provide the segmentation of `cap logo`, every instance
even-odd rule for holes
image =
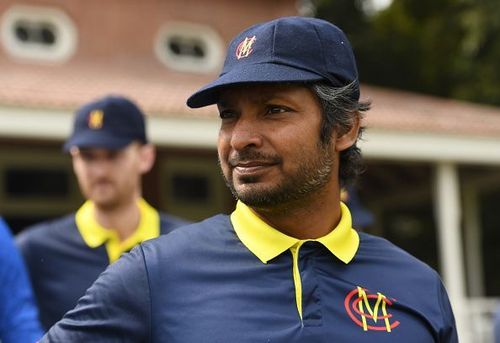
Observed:
[[[256,40],[256,36],[255,35],[251,37],[247,37],[237,46],[236,51],[236,57],[238,60],[242,58],[248,57],[253,51],[252,46]]]
[[[88,122],[88,127],[91,129],[101,129],[103,125],[103,120],[104,114],[102,110],[94,110],[89,113]]]

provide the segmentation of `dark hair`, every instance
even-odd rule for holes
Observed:
[[[340,134],[345,133],[350,130],[356,118],[362,119],[363,114],[370,109],[371,101],[360,101],[352,97],[358,86],[357,82],[355,81],[343,87],[334,87],[328,84],[321,82],[309,84],[309,88],[315,93],[319,100],[322,107],[323,117],[320,132],[320,142],[325,145],[329,143],[334,129]],[[357,146],[357,142],[361,137],[364,128],[361,126],[356,142],[350,147],[340,153],[339,177],[341,186],[343,187],[353,183],[359,174],[363,173],[363,163],[360,149]]]

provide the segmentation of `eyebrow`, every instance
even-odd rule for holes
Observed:
[[[282,91],[274,91],[272,94],[268,94],[264,92],[258,93],[259,94],[254,94],[251,96],[251,100],[257,102],[264,103],[268,102],[272,100],[289,100],[290,97],[283,95],[286,92]],[[218,103],[217,101],[217,105],[222,107],[226,107],[230,106],[230,101],[225,100],[220,97]]]

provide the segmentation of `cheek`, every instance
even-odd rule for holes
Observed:
[[[228,156],[229,152],[229,148],[228,141],[225,134],[223,132],[219,132],[219,134],[217,142],[217,148],[219,161],[222,163],[226,161],[227,161]]]
[[[88,168],[84,168],[86,167],[81,163],[75,163],[74,166],[74,172],[80,184],[84,184],[88,183],[89,173]]]
[[[74,170],[75,174],[80,190],[85,197],[89,197],[91,193],[91,188],[92,190],[91,184],[92,182],[88,174],[88,173],[85,172],[85,168],[75,168]]]
[[[222,151],[219,148],[218,151],[218,158],[220,170],[221,170],[223,174],[227,176],[229,172],[228,158],[226,154]]]
[[[228,159],[229,155],[228,154],[228,150],[224,148],[219,144],[218,147],[218,155],[219,167],[225,179],[230,178],[230,174],[231,172],[228,163]]]
[[[141,175],[141,167],[140,163],[130,162],[119,165],[116,165],[113,169],[113,174],[115,179],[120,180],[121,183],[125,183],[129,182],[135,178],[139,175]]]
[[[316,140],[312,139],[302,139],[299,143],[299,141],[290,140],[288,144],[283,144],[280,150],[280,154],[283,159],[283,169],[296,169],[298,165],[318,155],[320,149],[318,140],[315,136]],[[296,137],[303,137],[301,133],[298,133]]]

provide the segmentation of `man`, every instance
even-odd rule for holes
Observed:
[[[29,279],[22,258],[16,248],[10,230],[0,216],[0,340],[2,343],[35,342],[42,336],[42,330],[38,318],[38,314]]]
[[[76,305],[77,301],[105,268],[138,243],[169,232],[185,222],[179,219],[157,212],[141,196],[141,176],[152,168],[155,157],[155,148],[147,140],[143,113],[133,102],[121,96],[108,96],[86,104],[77,111],[72,134],[64,145],[64,150],[70,153],[74,169],[81,191],[87,200],[77,212],[56,220],[42,223],[26,230],[17,236],[17,243],[26,261],[39,307],[42,324],[47,329],[60,319],[65,313]]]
[[[359,171],[360,154],[356,144],[359,134],[361,112],[368,110],[368,104],[359,102],[359,89],[355,62],[348,40],[337,27],[325,21],[310,18],[286,17],[254,26],[239,34],[229,46],[223,70],[219,78],[191,96],[186,103],[193,108],[217,103],[221,119],[218,147],[219,162],[228,186],[239,201],[231,216],[219,215],[141,245],[112,266],[96,281],[76,307],[51,329],[42,341],[205,342],[457,342],[452,311],[445,291],[437,274],[427,266],[383,239],[357,232],[352,228],[349,209],[340,201],[341,184],[348,184]]]

